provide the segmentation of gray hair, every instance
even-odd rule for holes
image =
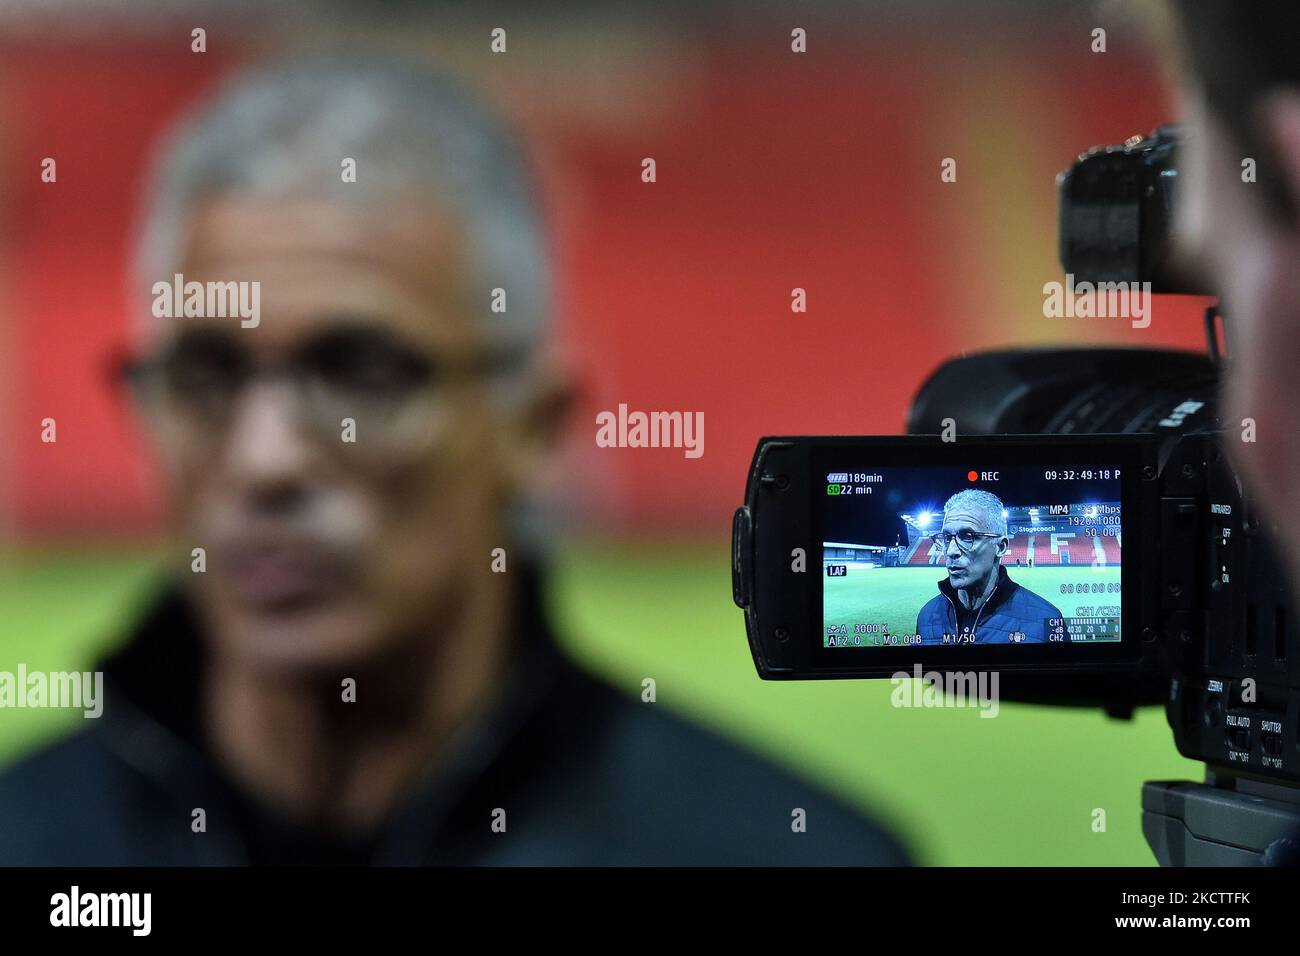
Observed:
[[[965,508],[982,515],[985,529],[989,532],[998,534],[1004,537],[1008,535],[1008,523],[1004,513],[1005,508],[1000,498],[988,491],[977,489],[963,489],[949,498],[944,506],[945,514],[955,507]]]
[[[423,65],[377,54],[349,53],[306,57],[244,75],[185,120],[166,142],[146,203],[135,270],[145,289],[174,271],[183,253],[185,218],[194,201],[214,195],[240,194],[271,198],[307,197],[371,202],[420,190],[463,217],[470,240],[469,300],[494,322],[493,335],[509,345],[531,349],[541,340],[549,313],[549,278],[542,224],[531,176],[521,149],[506,126],[483,100],[448,75]],[[507,311],[489,311],[490,289],[507,289]],[[343,159],[356,160],[356,182],[342,182]]]

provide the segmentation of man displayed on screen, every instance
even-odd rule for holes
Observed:
[[[932,537],[942,553],[948,576],[937,584],[940,593],[921,608],[915,629],[923,644],[966,643],[1040,643],[1048,641],[1048,622],[1063,617],[1057,607],[1011,579],[1001,561],[1010,546],[1005,508],[998,496],[984,490],[968,489],[956,493],[945,504],[942,529]]]

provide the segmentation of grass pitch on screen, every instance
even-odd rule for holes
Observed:
[[[846,576],[827,577],[823,568],[824,594],[824,627],[843,624],[852,639],[855,624],[884,624],[891,636],[916,634],[917,616],[922,606],[938,594],[937,584],[947,575],[942,565],[878,569],[849,563]],[[1065,617],[1089,616],[1080,613],[1080,608],[1118,605],[1121,568],[1116,565],[1095,568],[1089,565],[1034,567],[1013,566],[1007,568],[1010,578],[1056,606]],[[1073,585],[1073,593],[1063,593],[1063,586]],[[1081,586],[1086,586],[1088,593],[1081,593]],[[1092,589],[1100,584],[1100,594]]]

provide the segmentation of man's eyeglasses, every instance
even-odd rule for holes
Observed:
[[[235,342],[229,332],[187,331],[165,350],[147,359],[123,362],[119,372],[145,407],[183,427],[194,437],[207,440],[225,429],[248,386],[257,379],[282,380],[292,388],[301,422],[319,439],[340,443],[344,418],[355,421],[359,446],[406,448],[428,442],[443,409],[448,387],[456,382],[505,372],[522,365],[523,350],[506,347],[487,349],[454,362],[434,360],[380,329],[335,330],[314,339],[288,357],[274,361],[261,360]]]
[[[1001,538],[1002,534],[979,532],[969,529],[962,529],[954,533],[940,531],[930,537],[943,551],[947,550],[952,541],[956,541],[960,550],[968,553],[982,538]]]

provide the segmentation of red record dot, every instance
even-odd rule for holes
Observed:
[[[974,481],[978,480],[978,473],[973,470],[969,471],[967,476],[969,481],[975,482]]]

